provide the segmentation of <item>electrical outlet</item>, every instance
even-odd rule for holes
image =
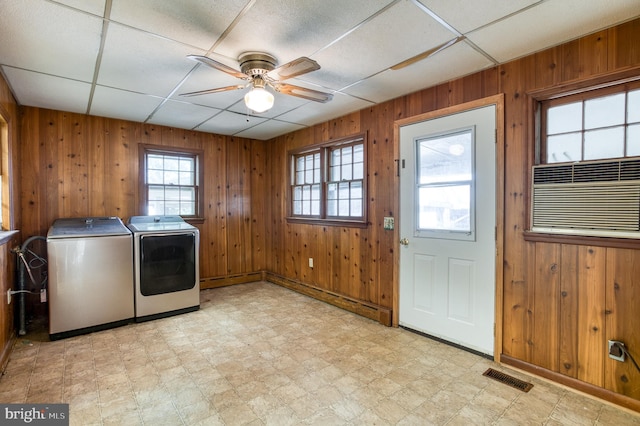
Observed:
[[[314,267],[313,260],[313,258],[309,258],[309,267],[312,268]]]
[[[7,303],[8,305],[11,304],[11,295],[12,293],[10,288],[8,291],[7,289]]]
[[[612,340],[608,340],[608,354],[610,358],[621,362],[625,362],[625,346],[623,342]]]

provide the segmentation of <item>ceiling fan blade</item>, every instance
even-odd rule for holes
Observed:
[[[333,98],[333,94],[323,92],[294,85],[283,83],[271,83],[270,85],[277,91],[281,93],[298,97],[318,102],[325,103],[329,101]]]
[[[207,94],[222,92],[236,90],[244,89],[247,85],[232,85],[234,86],[229,86],[199,91],[191,92],[180,94],[180,96],[185,96],[185,97],[202,95]]]
[[[465,36],[459,36],[440,45],[426,51],[415,56],[390,67],[391,70],[399,70],[415,63],[433,55],[465,39]]]
[[[251,78],[243,73],[222,63],[210,58],[206,56],[196,55],[187,55],[188,58],[196,61],[213,68],[224,72],[238,78],[248,80]]]
[[[280,81],[295,77],[304,74],[320,69],[320,65],[315,61],[306,57],[301,57],[280,66],[267,73],[268,77],[273,80]]]

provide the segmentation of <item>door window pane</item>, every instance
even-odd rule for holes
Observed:
[[[445,135],[422,139],[417,141],[417,203],[416,207],[417,227],[418,231],[457,232],[472,233],[472,223],[473,199],[472,186],[474,170],[474,157],[473,128]]]

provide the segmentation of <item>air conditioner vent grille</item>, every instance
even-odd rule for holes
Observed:
[[[619,236],[640,238],[640,159],[626,160],[535,166],[532,173],[533,178],[532,231],[557,232],[605,236]]]
[[[601,182],[627,181],[630,180],[640,180],[640,159],[627,159],[621,160],[595,162],[584,162],[580,163],[543,165],[534,167],[533,174],[533,184],[556,183]]]

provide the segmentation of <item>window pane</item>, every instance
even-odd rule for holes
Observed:
[[[293,206],[294,214],[298,215],[302,214],[302,202],[300,201],[294,201]]]
[[[164,187],[162,186],[149,186],[148,191],[148,200],[153,201],[160,200],[164,200]]]
[[[149,215],[164,215],[164,201],[149,201],[148,205],[148,209]]]
[[[418,182],[421,184],[443,182],[450,182],[471,179],[473,167],[472,162],[472,135],[470,130],[465,132],[428,139],[418,141]]]
[[[361,199],[363,198],[362,189],[362,182],[352,182],[351,187],[351,198],[354,199]]]
[[[364,160],[364,145],[362,144],[358,144],[353,147],[353,161],[357,163],[362,163]]]
[[[180,198],[180,189],[176,187],[165,187],[165,199],[168,200],[179,200]]]
[[[349,216],[349,200],[339,200],[338,203],[338,216],[342,216],[344,217]]]
[[[194,168],[194,160],[190,158],[181,158],[179,161],[179,165],[180,171],[186,172],[187,171],[195,171]]]
[[[350,216],[355,217],[363,216],[362,215],[362,201],[360,200],[352,200],[351,203],[351,207]]]
[[[352,167],[351,163],[348,163],[344,162],[342,166],[341,176],[342,180],[351,180],[352,178]]]
[[[471,232],[471,219],[470,212],[471,200],[470,185],[454,185],[421,187],[418,191],[418,228],[422,230],[437,230],[460,231]]]
[[[164,169],[167,170],[173,170],[175,171],[179,170],[179,159],[166,156],[164,158]]]
[[[338,194],[338,198],[342,200],[349,199],[350,192],[349,189],[349,183],[347,182],[343,182],[339,184]]]
[[[364,164],[362,163],[354,163],[353,168],[353,179],[363,179],[364,171]]]
[[[167,215],[179,215],[180,213],[180,203],[177,201],[166,201],[165,204],[165,210],[164,214]]]
[[[340,166],[333,166],[331,167],[330,168],[330,181],[336,182],[341,180],[340,171]]]
[[[296,187],[294,187],[293,195],[293,199],[296,200],[302,200],[302,188],[298,186]]]
[[[332,151],[331,156],[331,164],[332,166],[336,166],[341,164],[341,154],[339,149],[336,149]]]
[[[161,155],[149,154],[147,156],[147,168],[150,169],[162,169],[163,167],[163,158],[165,158]]]
[[[309,183],[310,184],[314,182],[314,170],[312,169],[307,169],[305,172],[305,183]]]
[[[195,201],[195,188],[191,187],[186,188],[182,187],[181,189],[180,187],[180,200],[184,202],[185,201],[191,202]]]
[[[552,163],[574,161],[580,161],[582,158],[582,137],[581,133],[573,133],[555,136],[549,136],[547,140],[547,163]]]
[[[164,175],[164,184],[167,185],[178,185],[179,183],[179,175],[177,171],[169,171],[165,170]]]
[[[296,170],[296,175],[295,184],[299,185],[304,183],[304,170],[298,170],[297,172]]]
[[[585,129],[592,129],[602,127],[624,124],[625,116],[625,93],[598,98],[585,101]]]
[[[327,186],[327,198],[330,200],[334,200],[338,198],[337,184],[333,183],[328,185]]]
[[[615,127],[617,128],[612,128],[585,132],[584,158],[586,160],[622,157],[624,156],[624,127]]]
[[[576,102],[578,103],[573,103],[549,108],[547,112],[547,134],[555,134],[582,130],[582,102]]]
[[[163,171],[161,170],[148,170],[147,173],[147,183],[152,184],[163,184]]]
[[[353,156],[352,154],[353,150],[351,146],[343,148],[342,149],[342,164],[351,164],[353,161]]]
[[[330,216],[337,216],[337,204],[338,204],[337,200],[333,199],[332,200],[328,200],[327,205],[327,215]]]
[[[627,133],[627,156],[640,156],[640,124],[628,126]]]
[[[320,200],[312,200],[311,203],[311,214],[316,216],[320,214]]]
[[[628,93],[628,117],[627,119],[628,123],[636,123],[640,122],[640,89]]]
[[[195,213],[193,207],[194,205],[191,203],[184,203],[184,202],[180,204],[180,215],[194,215]]]
[[[194,173],[181,171],[180,173],[179,171],[179,184],[182,185],[194,185]]]

